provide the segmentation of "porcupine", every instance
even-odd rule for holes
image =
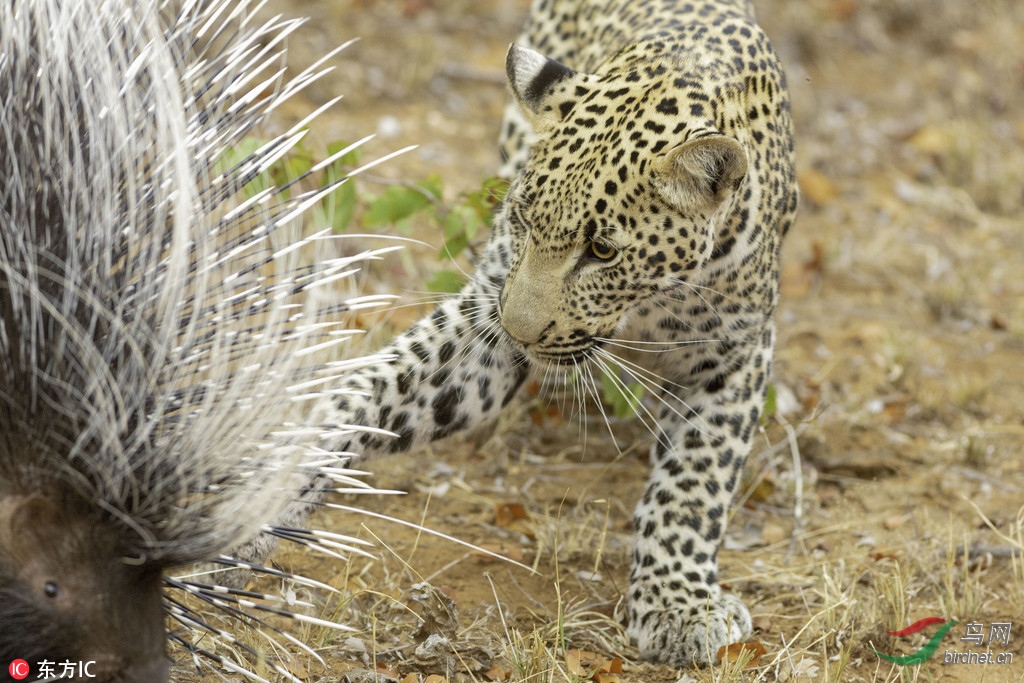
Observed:
[[[347,366],[322,365],[321,348],[346,337],[323,314],[329,283],[350,274],[360,256],[308,259],[325,234],[299,239],[298,219],[326,190],[300,192],[298,185],[250,189],[302,136],[308,119],[241,159],[229,154],[280,104],[323,72],[322,61],[287,82],[282,75],[282,42],[298,23],[276,19],[251,27],[246,0],[193,0],[180,3],[140,0],[14,0],[0,5],[0,663],[49,660],[60,677],[62,662],[93,662],[77,674],[94,681],[157,683],[168,679],[168,641],[234,669],[240,664],[192,644],[188,635],[209,630],[208,642],[233,637],[206,622],[173,591],[188,592],[234,616],[258,603],[275,612],[269,597],[167,578],[168,568],[218,557],[241,539],[262,531],[310,477],[352,483],[341,456],[322,449],[323,431],[290,422],[294,405],[323,372],[339,372],[379,358],[352,359]],[[312,544],[325,536],[288,528],[277,535]],[[349,300],[347,308],[372,304],[371,298]]]

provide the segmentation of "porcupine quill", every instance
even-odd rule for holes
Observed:
[[[371,488],[346,467],[344,455],[322,451],[322,430],[301,423],[302,387],[323,373],[330,348],[348,334],[327,315],[345,310],[331,285],[377,253],[324,257],[328,232],[302,237],[301,218],[332,187],[304,192],[296,182],[243,193],[302,138],[308,119],[230,164],[225,161],[279,105],[318,77],[333,53],[289,81],[283,76],[283,41],[300,23],[276,18],[255,26],[246,0],[151,2],[144,0],[15,0],[0,5],[0,665],[14,659],[89,662],[89,681],[157,683],[168,680],[168,643],[176,643],[194,659],[262,681],[230,652],[257,654],[204,615],[208,608],[230,623],[255,625],[261,636],[295,645],[295,639],[257,617],[261,612],[320,622],[268,595],[167,576],[168,570],[203,559],[244,567],[221,553],[261,530],[333,553],[346,550],[347,539],[300,529],[269,529],[270,522],[314,473],[344,488]],[[325,585],[264,567],[263,572],[324,590]],[[384,359],[371,356],[347,361],[344,369]],[[356,306],[379,303],[363,297]]]

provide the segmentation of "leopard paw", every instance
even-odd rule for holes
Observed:
[[[674,609],[662,609],[631,613],[629,632],[644,658],[680,667],[695,664],[703,666],[716,662],[719,648],[741,640],[752,632],[752,624],[749,612],[740,599],[732,594],[721,594],[693,606],[679,605]]]

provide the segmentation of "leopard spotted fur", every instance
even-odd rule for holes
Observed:
[[[797,205],[791,121],[784,74],[766,36],[756,24],[751,4],[742,0],[535,0],[526,28],[508,55],[506,66],[513,99],[501,136],[511,188],[493,219],[492,233],[469,284],[383,350],[397,359],[355,376],[324,421],[377,425],[396,437],[363,434],[338,446],[363,454],[399,451],[489,422],[511,401],[532,370],[574,372],[592,377],[596,367],[656,389],[657,404],[643,408],[658,439],[647,489],[635,512],[635,535],[628,601],[629,631],[645,657],[677,665],[712,661],[719,646],[739,640],[752,629],[749,613],[739,598],[718,587],[717,556],[733,495],[761,413],[773,356],[781,240],[793,221]]]

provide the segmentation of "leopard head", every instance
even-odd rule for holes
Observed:
[[[714,122],[687,101],[686,75],[658,65],[612,58],[592,74],[577,72],[534,51],[512,45],[505,63],[510,87],[535,136],[525,168],[513,182],[497,220],[506,221],[515,253],[500,296],[500,321],[507,334],[533,359],[568,366],[586,358],[591,349],[620,331],[630,312],[660,293],[700,279],[713,253],[716,227],[726,218],[747,175],[747,154],[737,140],[716,130]]]

